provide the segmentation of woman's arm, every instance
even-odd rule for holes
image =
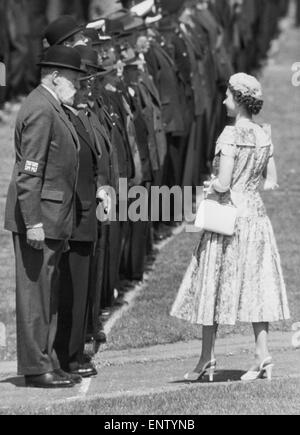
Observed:
[[[279,187],[278,185],[278,181],[276,165],[274,157],[271,157],[265,170],[263,175],[265,179],[264,188],[265,191],[277,189]]]
[[[220,160],[219,173],[217,177],[213,177],[213,181],[208,181],[204,183],[206,194],[220,193],[225,193],[229,191],[231,186],[234,166],[234,157],[222,154],[221,155]]]

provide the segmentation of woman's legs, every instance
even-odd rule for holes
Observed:
[[[211,326],[203,326],[202,349],[202,353],[198,364],[195,370],[195,372],[200,373],[203,369],[204,366],[209,362],[215,359],[215,345],[218,326],[216,323],[215,325]]]
[[[269,323],[254,323],[253,326],[255,338],[255,342],[256,348],[255,356],[258,364],[260,365],[266,358],[270,357],[270,356],[268,345]]]

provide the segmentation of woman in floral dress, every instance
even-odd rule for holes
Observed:
[[[271,135],[271,127],[267,125],[259,125],[253,121],[253,116],[259,113],[263,105],[261,84],[253,77],[240,72],[231,77],[225,102],[229,116],[236,119],[235,125],[226,127],[217,142],[215,165],[217,177],[205,185],[208,195],[216,196],[223,202],[231,200],[238,209],[238,216],[235,232],[232,238],[209,232],[203,232],[180,288],[171,312],[172,316],[203,326],[202,356],[195,370],[184,377],[188,380],[198,380],[208,373],[212,382],[216,364],[214,349],[218,325],[235,325],[237,321],[253,323],[256,345],[256,364],[243,376],[242,380],[249,381],[267,376],[271,379],[273,364],[268,348],[268,337],[269,323],[289,319],[289,308],[279,255],[272,227],[259,192],[262,179],[264,190],[273,190],[278,187]]]

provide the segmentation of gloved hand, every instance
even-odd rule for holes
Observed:
[[[216,178],[213,174],[210,179],[210,180],[204,182],[204,188],[203,190],[205,195],[211,195],[216,193],[213,187],[213,183]]]
[[[43,227],[39,227],[37,228],[33,228],[27,229],[27,241],[28,245],[37,250],[43,250],[45,239],[45,233]]]
[[[111,199],[107,192],[106,193],[105,189],[99,188],[96,195],[97,200],[98,200],[102,203],[105,214],[109,215],[111,210]]]

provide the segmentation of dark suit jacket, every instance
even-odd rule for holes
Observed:
[[[15,139],[16,161],[8,193],[5,218],[5,228],[10,231],[22,234],[26,233],[26,226],[31,226],[43,222],[46,237],[50,239],[61,240],[69,239],[72,235],[75,191],[78,169],[78,161],[79,141],[75,130],[57,100],[44,87],[40,86],[28,96],[21,109],[16,124]]]

